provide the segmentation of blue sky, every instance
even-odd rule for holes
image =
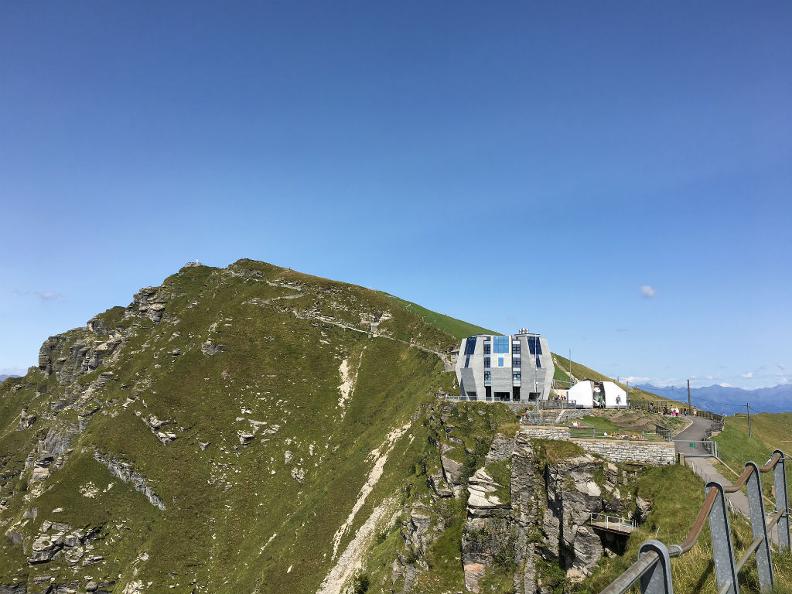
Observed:
[[[676,383],[693,376],[695,385],[719,383],[753,387],[792,381],[792,232],[792,6],[787,2],[603,3],[359,2],[178,3],[130,2],[6,3],[0,12],[0,371],[34,365],[39,344],[49,335],[77,326],[109,306],[128,303],[138,287],[158,283],[190,259],[222,267],[244,256],[385,290],[437,310],[505,332],[525,326],[546,334],[553,349],[614,375]]]

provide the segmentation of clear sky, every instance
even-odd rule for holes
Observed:
[[[140,286],[158,284],[190,259],[221,267],[247,256],[386,291],[504,333],[524,326],[547,334],[552,348],[610,374],[674,383],[694,376],[697,385],[720,383],[752,387],[792,381],[792,8],[790,2],[400,2],[2,2],[0,17],[0,373],[35,365],[39,345],[47,336],[85,323],[94,314],[116,304],[126,305]]]

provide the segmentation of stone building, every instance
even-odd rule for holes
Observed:
[[[455,369],[460,391],[460,398],[466,400],[499,401],[524,401],[547,400],[550,394],[554,372],[552,356],[546,338],[522,328],[517,334],[504,336],[492,335],[471,336],[461,341]]]

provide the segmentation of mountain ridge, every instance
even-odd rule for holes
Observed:
[[[747,389],[729,386],[715,385],[691,388],[691,397],[695,406],[721,414],[732,414],[746,412],[745,403],[750,403],[751,410],[757,412],[776,413],[792,411],[792,384],[780,384],[770,387]],[[654,393],[683,402],[687,400],[687,389],[683,387],[665,387],[648,384],[640,387]]]
[[[129,594],[185,589],[191,592],[318,592],[338,594],[352,584],[370,580],[372,591],[459,591],[473,574],[459,562],[459,555],[494,563],[483,580],[504,585],[515,576],[551,570],[533,564],[526,541],[533,532],[512,517],[470,523],[465,503],[468,481],[500,480],[492,486],[505,499],[511,477],[529,490],[519,497],[537,497],[530,480],[544,459],[523,442],[527,457],[510,470],[518,418],[505,404],[451,403],[436,398],[436,393],[456,391],[449,353],[462,337],[486,330],[377,291],[244,259],[222,269],[190,264],[158,285],[138,290],[129,305],[112,307],[80,327],[48,338],[42,345],[37,366],[0,384],[0,528],[0,588],[13,593],[38,592],[45,581],[55,591],[86,591]],[[498,540],[501,528],[521,534],[519,539]],[[594,473],[602,461],[586,461],[586,473]],[[482,551],[475,544],[491,526]],[[575,373],[597,373],[573,363]],[[567,463],[555,455],[560,473]],[[626,496],[621,508],[635,503]],[[591,560],[576,560],[591,569]]]

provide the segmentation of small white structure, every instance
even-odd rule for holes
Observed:
[[[627,408],[627,395],[624,389],[620,387],[612,381],[596,382],[591,380],[584,380],[577,383],[568,390],[567,397],[567,401],[575,404],[579,407],[588,408]]]
[[[580,407],[587,408],[593,408],[593,382],[588,380],[578,382],[569,389],[567,393],[567,401]]]
[[[627,392],[615,383],[610,381],[602,382],[604,391],[605,405],[606,408],[627,408]]]

